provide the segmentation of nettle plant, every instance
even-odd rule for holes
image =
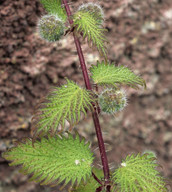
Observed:
[[[55,87],[45,98],[41,100],[33,116],[32,125],[32,138],[23,139],[14,147],[2,154],[5,159],[11,161],[10,165],[22,165],[21,172],[31,175],[30,179],[40,183],[42,185],[47,185],[54,186],[59,184],[68,187],[68,191],[83,192],[98,192],[102,191],[107,192],[163,192],[167,191],[166,184],[163,178],[157,170],[158,166],[155,155],[151,152],[128,155],[115,170],[110,171],[101,130],[98,117],[99,113],[114,115],[124,109],[127,104],[126,93],[121,87],[127,85],[133,88],[137,88],[141,86],[146,87],[145,82],[141,77],[136,75],[128,68],[124,66],[116,66],[108,61],[107,52],[107,40],[105,36],[106,29],[103,26],[104,18],[104,14],[100,5],[95,3],[89,3],[81,5],[74,14],[71,14],[70,8],[67,0],[40,0],[48,13],[39,20],[38,25],[38,30],[41,37],[49,42],[58,41],[64,35],[72,33],[77,50],[84,79],[86,88],[81,87],[76,83],[66,78],[66,84],[59,87]],[[95,127],[103,170],[94,168],[93,163],[94,157],[91,151],[89,142],[87,141],[76,132],[72,133],[72,128],[90,111],[91,111]],[[90,47],[97,48],[102,60],[97,63],[87,70],[79,39],[80,37],[87,41]],[[66,127],[67,122],[71,125]],[[91,76],[87,75],[89,70]],[[90,77],[92,80],[92,85],[90,82]]]

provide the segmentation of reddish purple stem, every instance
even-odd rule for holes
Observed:
[[[100,151],[100,155],[101,157],[104,174],[105,184],[107,187],[106,192],[110,192],[110,178],[108,162],[103,139],[99,121],[95,106],[93,105],[95,109],[93,113],[92,111],[92,115],[94,123],[97,136],[99,149]],[[81,45],[78,39],[75,35],[73,32],[74,40],[79,58],[82,71],[86,87],[88,90],[92,90],[92,89],[89,78],[86,66],[85,61],[82,50]],[[63,5],[64,3],[65,8],[68,18],[70,24],[73,24],[73,20],[71,18],[71,12],[68,4],[68,0],[63,0]]]
[[[92,175],[97,182],[102,186],[103,184],[101,180],[99,180],[97,176],[92,172]]]

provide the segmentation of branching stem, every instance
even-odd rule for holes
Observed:
[[[103,185],[102,181],[100,181],[96,175],[95,176],[94,172],[92,172],[92,175],[97,182],[101,185]]]
[[[103,167],[105,184],[107,187],[106,192],[110,192],[110,178],[108,162],[106,153],[105,148],[104,142],[103,140],[102,133],[99,121],[98,115],[96,109],[93,113],[92,111],[92,115],[95,127],[97,137],[98,141],[98,145],[99,147],[102,164]],[[82,50],[81,45],[78,38],[76,36],[73,32],[74,40],[76,47],[78,55],[80,62],[81,67],[84,79],[86,87],[88,90],[92,90],[92,89],[89,78],[85,62],[84,56]],[[73,20],[71,18],[71,12],[68,4],[68,0],[63,0],[63,5],[64,3],[65,8],[68,18],[70,24],[74,23],[73,22]]]

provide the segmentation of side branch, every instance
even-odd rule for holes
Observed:
[[[95,180],[101,185],[103,185],[102,181],[98,179],[98,178],[92,171],[92,175]]]

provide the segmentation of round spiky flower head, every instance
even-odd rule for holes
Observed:
[[[124,109],[124,108],[127,104],[127,100],[125,91],[121,89],[117,89],[117,90],[110,88],[106,89],[98,96],[98,102],[100,107],[102,111],[103,112],[107,114],[114,114]]]
[[[38,28],[39,34],[41,37],[42,38],[48,41],[48,42],[52,42],[57,41],[61,38],[64,33],[64,24],[61,19],[54,15],[47,15],[43,16],[39,21],[38,24]]]
[[[94,15],[97,20],[98,24],[102,24],[104,19],[104,14],[103,10],[101,6],[95,3],[89,2],[91,3],[87,3],[82,5],[78,8],[78,11],[84,11],[88,12],[88,11]]]

